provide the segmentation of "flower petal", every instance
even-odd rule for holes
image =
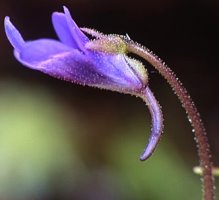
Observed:
[[[108,76],[108,74],[98,70],[98,67],[95,62],[86,55],[75,49],[72,49],[72,51],[58,54],[43,62],[37,64],[34,67],[39,70],[54,77],[73,82],[81,85],[85,85],[90,86],[117,91],[127,93],[132,93],[139,89],[139,85],[133,84],[133,80],[130,79],[120,74],[112,76]],[[120,63],[122,67],[128,64],[122,61]]]
[[[89,39],[87,37],[80,29],[77,25],[72,18],[70,13],[68,9],[64,6],[64,11],[66,19],[68,26],[73,38],[74,38],[76,45],[77,43],[78,49],[79,49],[83,51],[85,50],[85,43],[89,41]]]
[[[82,85],[87,85],[91,86],[102,85],[108,84],[108,79],[100,74],[96,71],[95,67],[91,61],[85,57],[82,53],[77,50],[73,49],[71,52],[67,52],[65,53],[59,54],[44,62],[40,63],[39,63],[38,67],[40,67],[40,70],[54,77],[73,82]]]
[[[69,29],[66,19],[65,14],[57,12],[54,12],[52,15],[52,22],[57,35],[61,41],[63,43],[74,48],[78,48],[78,46],[76,42],[72,36],[72,34],[70,30]]]
[[[107,77],[105,77],[97,72],[92,62],[88,59],[79,51],[75,49],[71,49],[71,51],[65,51],[55,54],[52,55],[48,57],[44,60],[40,60],[34,61],[28,58],[32,55],[28,53],[28,49],[26,49],[20,54],[15,54],[19,61],[25,65],[33,69],[41,71],[53,77],[72,82],[83,85],[95,86],[98,87],[98,85],[108,85],[110,81]],[[40,41],[35,41],[36,43]],[[26,55],[29,54],[28,56]]]
[[[49,59],[55,55],[65,52],[68,52],[72,50],[71,48],[63,44],[58,41],[50,39],[40,39],[38,40],[37,40],[26,42],[25,43],[18,51],[15,48],[15,55],[18,60],[24,64],[28,66],[33,65],[46,60]]]
[[[21,49],[24,45],[25,43],[20,33],[19,32],[10,21],[10,18],[7,16],[4,21],[5,31],[8,39],[13,47],[17,50]]]
[[[58,41],[50,39],[41,39],[28,42],[25,42],[22,37],[18,30],[15,27],[10,21],[9,17],[5,17],[5,28],[6,34],[10,42],[14,48],[16,58],[24,64],[28,65],[30,64],[34,64],[48,59],[52,56],[63,52],[70,51],[71,51],[71,48],[63,44]]]
[[[129,59],[126,55],[120,54],[111,55],[103,53],[96,53],[90,52],[89,54],[87,53],[86,55],[92,58],[93,62],[95,62],[95,66],[96,70],[97,71],[104,76],[108,77],[108,79],[113,80],[113,82],[117,83],[115,86],[111,85],[112,87],[107,89],[115,90],[127,93],[129,90],[132,94],[135,90],[136,92],[142,89],[143,85],[142,83],[133,71],[130,66]]]

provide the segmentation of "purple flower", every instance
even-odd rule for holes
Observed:
[[[17,60],[27,67],[41,71],[54,77],[80,84],[85,85],[93,86],[101,88],[119,91],[126,93],[134,93],[138,92],[144,88],[147,81],[147,76],[146,71],[144,72],[145,76],[143,80],[139,78],[138,73],[132,63],[134,61],[123,54],[111,55],[100,52],[95,52],[88,49],[84,45],[89,42],[88,37],[81,31],[71,17],[68,9],[64,7],[64,13],[53,12],[52,16],[52,20],[54,28],[60,40],[60,41],[49,39],[41,39],[30,41],[24,41],[22,37],[10,21],[9,17],[5,17],[5,29],[8,38],[14,48],[14,53]]]
[[[64,6],[64,13],[54,12],[52,15],[52,20],[54,28],[60,40],[48,39],[43,38],[41,39],[30,41],[25,41],[17,30],[10,21],[9,17],[5,17],[5,29],[7,37],[14,49],[14,54],[17,60],[24,65],[32,69],[38,70],[57,78],[83,85],[86,85],[125,93],[129,93],[143,98],[146,102],[149,108],[152,118],[153,125],[152,130],[152,134],[149,140],[149,144],[141,158],[143,160],[150,156],[156,147],[162,131],[162,114],[159,105],[148,87],[148,79],[147,72],[143,65],[138,61],[127,56],[126,53],[126,46],[121,37],[114,35],[110,35],[106,36],[93,30],[84,28],[83,31],[96,37],[96,40],[90,40],[79,28],[73,20],[67,8]]]

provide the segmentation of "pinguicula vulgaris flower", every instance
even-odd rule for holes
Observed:
[[[42,71],[43,72],[55,77],[83,85],[95,86],[101,88],[119,91],[126,93],[137,93],[143,89],[147,83],[147,73],[142,64],[135,60],[131,59],[125,55],[120,54],[112,55],[100,52],[95,52],[87,49],[86,44],[90,41],[86,35],[80,30],[71,17],[68,9],[64,7],[64,13],[53,12],[52,17],[52,22],[55,30],[60,40],[46,39],[42,38],[42,39],[31,41],[24,41],[21,35],[11,23],[8,17],[5,18],[5,29],[8,38],[14,48],[15,57],[24,65],[30,68]]]
[[[136,60],[131,58],[126,55],[126,45],[119,36],[113,35],[106,36],[89,29],[85,29],[83,30],[94,34],[96,33],[97,40],[91,40],[81,31],[72,18],[68,9],[64,6],[64,13],[54,12],[52,15],[52,22],[55,30],[60,41],[52,39],[41,39],[30,41],[25,41],[17,30],[10,21],[9,17],[5,17],[5,29],[8,39],[14,48],[14,54],[17,60],[26,66],[32,69],[39,70],[54,77],[73,82],[78,84],[92,86],[100,88],[107,89],[124,93],[128,93],[145,98],[150,111],[152,115],[153,126],[149,144],[141,157],[142,161],[150,156],[154,150],[162,131],[162,116],[159,105],[148,87],[148,77],[147,72],[142,63]]]
[[[7,37],[14,49],[14,54],[18,61],[29,68],[41,71],[54,77],[75,83],[134,95],[143,99],[148,107],[152,118],[152,128],[148,143],[140,159],[144,160],[151,156],[157,145],[163,130],[163,116],[159,104],[155,98],[148,85],[148,75],[146,70],[142,63],[135,59],[128,57],[129,52],[133,53],[143,58],[159,71],[162,76],[166,79],[178,97],[186,111],[190,122],[194,129],[200,161],[200,166],[203,173],[203,200],[214,200],[214,180],[212,174],[212,165],[209,147],[205,130],[199,114],[187,91],[182,85],[171,69],[160,59],[150,51],[144,47],[133,41],[129,37],[113,34],[105,35],[92,29],[84,28],[79,28],[71,17],[68,9],[64,6],[64,13],[54,12],[52,15],[52,21],[59,40],[49,39],[44,38],[31,41],[25,41],[19,32],[10,21],[9,17],[5,17],[5,29]],[[85,33],[96,39],[90,40]]]

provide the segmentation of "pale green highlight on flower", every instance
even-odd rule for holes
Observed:
[[[131,58],[127,56],[125,56],[125,58],[127,62],[133,70],[137,75],[142,80],[145,85],[147,85],[148,81],[148,75],[147,70],[143,64],[139,61],[135,59]]]
[[[104,53],[115,54],[126,54],[127,52],[127,48],[125,43],[120,37],[112,35],[108,35],[110,36],[98,39],[93,40],[87,43],[86,43],[85,47],[89,49],[91,49],[95,51],[99,51]]]

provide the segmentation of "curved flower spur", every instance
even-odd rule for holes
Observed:
[[[116,35],[105,35],[92,29],[84,28],[79,29],[73,20],[67,8],[64,6],[64,13],[55,12],[51,15],[54,28],[60,40],[46,39],[41,39],[30,41],[25,41],[17,30],[10,21],[9,17],[5,17],[5,29],[7,37],[14,49],[14,54],[18,61],[29,68],[41,71],[54,77],[82,85],[86,85],[134,95],[143,99],[146,103],[149,109],[152,119],[152,129],[148,144],[140,158],[141,160],[145,160],[152,155],[160,139],[163,129],[163,118],[160,106],[148,86],[148,75],[146,70],[142,63],[127,56],[127,52],[135,53],[143,58],[157,69],[160,73],[166,79],[178,96],[187,113],[196,135],[200,160],[200,165],[203,170],[203,196],[205,200],[214,200],[214,182],[212,174],[212,164],[210,158],[210,152],[204,127],[201,121],[200,116],[195,106],[186,90],[178,80],[172,71],[157,57],[147,49],[124,36]],[[83,32],[87,33],[96,39],[90,40]]]

